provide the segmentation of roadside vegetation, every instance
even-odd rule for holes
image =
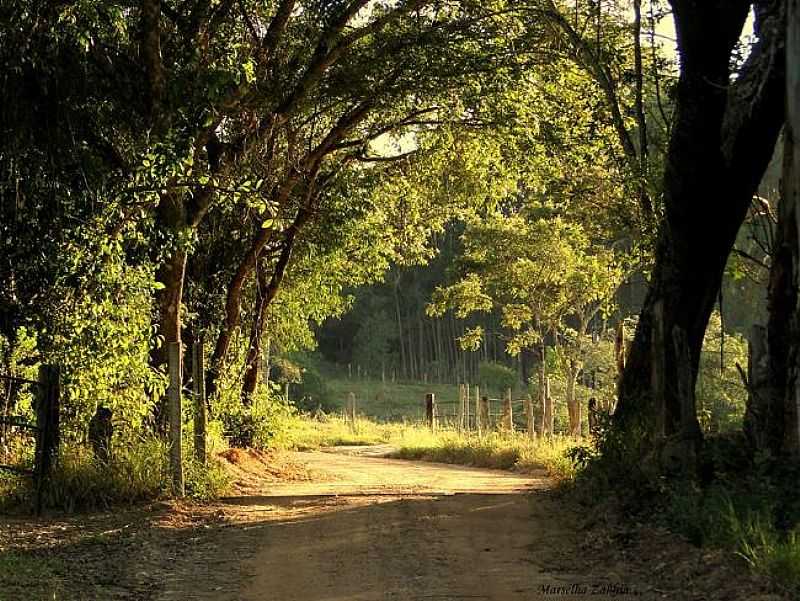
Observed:
[[[438,429],[433,432],[421,422],[393,423],[378,422],[362,417],[357,418],[354,426],[340,415],[325,415],[320,418],[298,417],[290,429],[284,442],[291,449],[305,450],[336,446],[385,445],[393,448],[389,455],[402,459],[431,461],[477,467],[517,471],[523,473],[547,475],[561,481],[567,481],[574,477],[573,462],[568,455],[581,442],[559,435],[549,440],[531,439],[524,433],[504,433],[492,432],[482,436],[475,433],[461,432],[451,429]]]

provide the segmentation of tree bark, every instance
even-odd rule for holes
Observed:
[[[245,361],[245,372],[242,390],[242,399],[244,403],[248,404],[257,387],[259,371],[259,360],[261,356],[261,343],[268,309],[278,292],[285,277],[298,236],[311,215],[311,209],[305,207],[300,209],[293,223],[287,229],[283,243],[281,252],[270,279],[267,283],[265,275],[259,277],[259,289],[257,293],[257,309],[251,333],[248,351]]]
[[[641,36],[642,15],[641,10],[641,0],[633,0],[634,16],[633,36],[634,40],[635,80],[635,111],[637,123],[639,143],[638,155],[639,163],[639,203],[642,208],[649,209],[648,214],[643,216],[650,220],[653,209],[647,186],[647,182],[649,163],[649,154],[647,124],[644,106],[644,81]]]
[[[568,408],[569,422],[569,427],[570,435],[578,438],[581,434],[581,410],[579,401],[576,398],[576,384],[579,371],[573,367],[568,370],[566,385],[566,403]]]
[[[661,227],[652,278],[621,383],[619,404],[615,413],[616,427],[626,430],[642,425],[651,438],[656,435],[657,408],[663,405],[663,433],[668,436],[680,432],[687,423],[696,423],[693,407],[682,405],[677,383],[681,363],[670,340],[676,328],[685,333],[689,357],[692,389],[696,383],[700,353],[707,323],[719,293],[724,267],[759,181],[771,157],[783,119],[783,60],[774,52],[781,44],[781,35],[776,23],[781,17],[775,12],[761,12],[761,38],[734,83],[730,83],[729,60],[749,10],[750,2],[695,3],[684,0],[673,0],[682,69],[678,86],[676,118],[670,141],[664,179],[665,219]],[[653,362],[663,365],[663,399],[657,399],[650,384]],[[654,310],[662,307],[660,327],[664,335],[661,345],[652,345]],[[777,3],[768,6],[777,10]]]
[[[776,455],[782,453],[795,457],[800,456],[800,338],[800,308],[797,303],[800,298],[800,230],[800,156],[795,143],[800,133],[800,30],[800,1],[790,0],[787,4],[787,72],[786,89],[787,121],[784,133],[784,154],[782,190],[769,285],[769,321],[767,329],[770,385],[765,393],[770,397],[756,414],[760,437],[755,438],[756,447]]]
[[[397,324],[401,363],[400,366],[400,372],[404,377],[408,377],[407,356],[404,338],[404,330],[402,320],[401,306],[399,292],[400,280],[400,276],[399,272],[394,281],[393,291],[395,304],[395,309]]]
[[[300,205],[299,214],[306,213],[306,221],[311,215],[307,206],[311,195],[316,193],[322,188],[317,183],[317,178],[325,158],[346,135],[367,117],[373,106],[373,99],[361,103],[343,114],[321,143],[304,157],[298,166],[293,168],[276,189],[273,195],[273,201],[280,207],[286,207],[292,195],[304,179],[306,196]],[[263,227],[255,236],[250,247],[241,260],[228,287],[224,320],[211,357],[206,386],[208,397],[212,396],[216,393],[218,379],[221,374],[233,334],[239,326],[242,290],[247,279],[255,269],[258,260],[265,248],[273,238],[273,231]]]

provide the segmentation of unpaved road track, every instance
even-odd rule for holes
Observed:
[[[207,553],[196,553],[190,565],[175,573],[160,600],[198,599],[218,601],[455,601],[462,600],[527,601],[551,599],[757,599],[749,588],[740,598],[719,587],[719,596],[692,590],[691,577],[710,583],[702,571],[670,583],[668,590],[652,570],[677,569],[666,562],[619,561],[618,553],[604,553],[602,542],[588,549],[573,508],[564,508],[545,476],[531,477],[490,470],[379,458],[373,452],[361,450],[350,455],[326,453],[297,453],[294,458],[305,463],[316,476],[312,481],[273,485],[259,493],[226,500],[232,512],[248,512],[249,526],[220,531]],[[204,555],[214,558],[212,564],[199,569]],[[713,578],[728,578],[717,569]]]
[[[555,493],[547,477],[382,458],[387,448],[349,448],[333,453],[299,453],[267,456],[250,451],[231,450],[225,457],[236,480],[238,495],[213,504],[171,503],[33,521],[24,517],[0,517],[0,601],[445,601],[476,600],[507,601],[610,599],[713,601],[781,601],[781,597],[763,594],[763,586],[732,554],[698,549],[663,530],[616,519],[616,512],[596,515]],[[48,565],[47,570],[26,575],[24,565]]]

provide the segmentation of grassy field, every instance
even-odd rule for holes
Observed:
[[[492,433],[482,436],[472,433],[462,433],[447,428],[432,432],[420,423],[381,423],[362,417],[358,418],[354,429],[339,416],[328,416],[320,420],[298,417],[285,440],[286,447],[302,450],[309,450],[327,446],[389,444],[397,448],[396,456],[405,459],[414,459],[534,473],[544,470],[550,475],[561,480],[570,479],[574,474],[574,466],[567,456],[568,450],[581,443],[570,438],[558,436],[547,440],[531,440],[523,433]]]
[[[458,399],[458,386],[450,384],[398,383],[384,383],[379,380],[357,379],[328,379],[327,384],[331,398],[339,407],[343,407],[351,391],[356,395],[358,412],[368,417],[384,421],[421,420],[424,414],[424,402],[426,393],[434,393],[439,403],[444,407],[454,406]]]
[[[433,392],[436,396],[438,415],[443,423],[455,417],[459,395],[459,387],[453,384],[419,383],[384,383],[380,380],[360,379],[354,378],[350,379],[346,378],[327,378],[326,384],[330,394],[330,399],[339,409],[343,409],[350,392],[355,393],[357,402],[357,413],[377,421],[402,422],[413,422],[422,421],[425,411],[425,395]],[[499,391],[483,390],[480,395],[486,394],[493,398],[501,396]],[[471,411],[474,406],[474,387],[470,389],[471,403]],[[493,411],[499,411],[499,407],[495,406]]]

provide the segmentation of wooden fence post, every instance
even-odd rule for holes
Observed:
[[[53,465],[57,458],[60,440],[60,370],[58,366],[46,365],[41,365],[39,369],[36,411],[36,423],[37,429],[34,472],[36,491],[35,510],[37,515],[41,514],[43,503],[44,490],[49,480]]]
[[[479,436],[482,435],[483,428],[485,428],[485,423],[482,419],[481,404],[481,398],[478,390],[476,390],[475,401],[475,407],[474,411],[475,415],[475,429]]]
[[[435,393],[427,393],[425,398],[426,406],[426,419],[428,427],[432,431],[436,431],[436,414]]]
[[[527,433],[529,438],[531,439],[535,438],[535,422],[532,397],[531,399],[529,395],[525,400],[526,421]]]
[[[168,346],[168,361],[169,377],[168,404],[170,464],[173,494],[177,497],[183,497],[185,493],[182,457],[182,371],[181,342],[170,342]]]
[[[490,417],[490,401],[488,396],[481,397],[480,418],[484,429],[487,433],[491,428]]]
[[[509,387],[506,392],[502,417],[502,428],[510,433],[514,433],[512,396],[512,391]]]
[[[192,362],[194,402],[194,443],[195,457],[201,464],[205,465],[207,452],[206,446],[207,412],[205,385],[204,352],[204,338],[202,334],[194,341]]]

